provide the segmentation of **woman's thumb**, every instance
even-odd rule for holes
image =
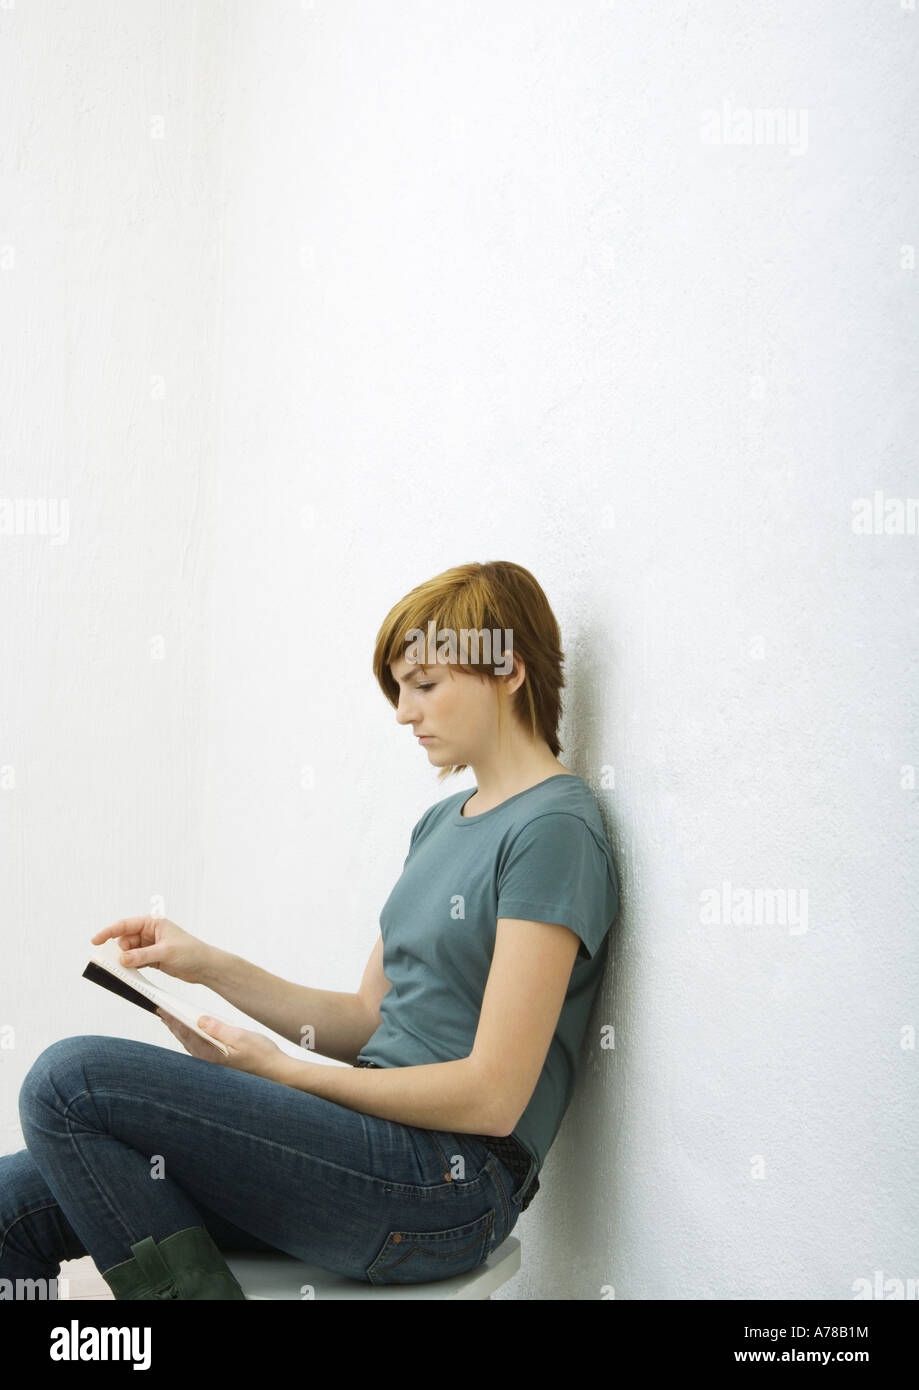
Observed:
[[[145,966],[158,966],[160,962],[161,950],[158,946],[144,948],[137,948],[121,952],[121,965],[135,969]]]

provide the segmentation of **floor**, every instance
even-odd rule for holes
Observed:
[[[62,1283],[59,1291],[61,1296],[73,1300],[114,1300],[113,1293],[100,1274],[91,1258],[87,1256],[75,1261],[62,1262],[60,1276]],[[66,1286],[62,1285],[65,1278],[67,1282]]]

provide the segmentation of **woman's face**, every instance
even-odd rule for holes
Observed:
[[[441,660],[425,667],[402,658],[391,666],[392,675],[399,685],[399,698],[396,717],[399,723],[410,725],[415,735],[430,735],[430,740],[420,744],[432,765],[444,766],[463,764],[472,767],[493,757],[497,750],[497,688],[487,677],[468,674]]]

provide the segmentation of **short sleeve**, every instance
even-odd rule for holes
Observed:
[[[498,918],[517,918],[558,923],[571,929],[580,937],[579,957],[593,958],[618,913],[618,885],[611,853],[599,843],[593,831],[582,818],[567,812],[549,812],[528,822],[515,836],[498,868]]]
[[[409,850],[404,862],[403,869],[407,864],[415,848],[416,842],[423,828],[429,819],[432,811],[435,807],[428,807],[415,824],[411,832]]]
[[[403,870],[406,868],[414,850],[415,845],[420,826],[422,822],[419,820],[412,829],[410,840],[409,849],[403,864]]]

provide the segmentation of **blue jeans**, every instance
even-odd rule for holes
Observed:
[[[90,1255],[101,1274],[132,1257],[131,1245],[150,1235],[157,1241],[188,1227],[204,1226],[223,1251],[280,1251],[346,1276],[374,1284],[418,1283],[476,1269],[511,1233],[536,1167],[519,1188],[510,1169],[480,1142],[466,1135],[415,1127],[367,1115],[286,1085],[156,1045],[92,1034],[57,1041],[40,1054],[21,1085],[19,1110],[27,1148],[0,1158],[0,1279],[56,1278],[62,1261]]]

